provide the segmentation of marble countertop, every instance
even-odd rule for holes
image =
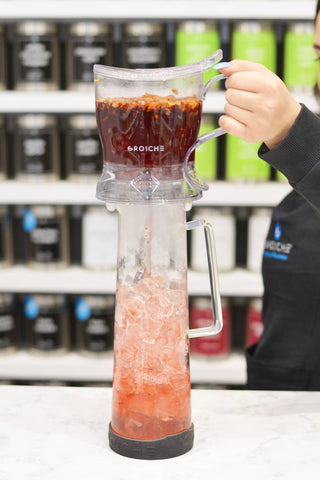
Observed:
[[[186,454],[172,459],[151,461],[130,459],[119,455],[109,449],[107,432],[111,411],[111,388],[13,386],[0,386],[0,479],[47,480],[138,480],[146,479],[157,480],[222,480],[237,479],[272,480],[319,479],[320,467],[320,392],[263,392],[227,390],[192,390],[192,415],[195,428],[195,440],[193,449]]]

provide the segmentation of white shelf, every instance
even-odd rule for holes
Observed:
[[[96,192],[96,182],[88,183],[79,183],[64,181],[35,183],[31,182],[20,182],[12,180],[8,180],[0,183],[0,204],[17,205],[21,204],[28,205],[40,204],[61,205],[79,205],[102,204],[102,202],[97,200],[95,196]]]
[[[5,205],[16,205],[20,204],[25,205],[43,204],[58,205],[102,205],[102,202],[96,199],[95,195],[96,191],[96,183],[90,183],[84,184],[65,181],[42,183],[38,184],[9,180],[0,183],[0,204]],[[277,204],[292,188],[285,182],[234,182],[217,181],[209,184],[209,190],[204,193],[202,198],[194,202],[194,206],[244,206],[271,207]]]
[[[271,181],[267,182],[223,181],[217,181],[209,184],[209,190],[204,192],[202,198],[194,203],[194,206],[227,206],[231,207],[238,206],[269,207],[272,207],[279,203],[292,189],[287,182],[281,182]]]
[[[116,285],[116,272],[95,272],[79,267],[72,267],[61,270],[33,270],[26,267],[18,266],[1,270],[0,281],[0,292],[5,293],[55,293],[78,294],[114,294]],[[261,296],[263,289],[261,275],[240,268],[227,273],[220,273],[219,277],[221,294],[223,296]],[[202,273],[189,271],[188,278],[188,291],[190,295],[210,295],[210,291],[209,278],[207,273]]]
[[[76,353],[71,353],[59,356],[34,356],[24,351],[20,351],[0,358],[0,379],[8,379],[42,381],[49,381],[100,382],[112,381],[113,363],[112,352],[108,357],[99,359],[84,357]],[[237,353],[233,353],[224,359],[209,361],[191,357],[190,365],[191,379],[192,383],[240,384],[244,384],[246,380],[245,361],[244,355]]]
[[[315,11],[315,1],[311,0],[298,1],[280,0],[259,1],[255,0],[240,1],[234,0],[207,1],[173,0],[169,1],[157,0],[131,0],[105,1],[93,0],[89,2],[64,0],[56,1],[22,1],[13,0],[9,1],[0,1],[0,10],[2,19],[11,21],[19,19],[50,19],[57,20],[96,19],[100,20],[137,19],[157,19],[170,20],[211,18],[218,19],[273,19],[278,20],[313,19]]]
[[[68,294],[77,293],[89,293],[106,294],[115,292],[116,280],[116,272],[97,272],[88,270],[78,267],[74,267],[58,270],[33,270],[26,267],[19,266],[15,266],[11,268],[3,269],[0,276],[0,292],[6,292],[19,293],[23,292],[52,293],[64,293]]]
[[[241,268],[237,268],[232,271],[219,273],[220,295],[226,297],[232,296],[247,297],[260,297],[263,292],[263,285],[261,273],[250,272]],[[210,291],[209,278],[207,273],[201,273],[190,270],[188,274],[188,289],[189,295],[210,295]]]
[[[0,113],[20,114],[27,113],[71,114],[84,113],[95,113],[95,104],[94,91],[92,87],[92,91],[83,92],[67,91],[62,90],[45,92],[40,91],[32,92],[7,90],[0,92]],[[203,107],[205,113],[220,113],[224,111],[225,95],[224,91],[209,92]],[[310,101],[309,97],[307,100]]]
[[[51,113],[55,114],[93,113],[95,112],[95,106],[94,91],[92,87],[92,91],[83,92],[67,91],[60,90],[44,92],[42,91],[18,91],[8,90],[0,92],[0,113],[10,113],[14,114],[33,113]]]
[[[57,91],[46,92],[12,91],[13,90],[0,91],[0,114],[46,113],[53,114],[64,114],[95,113],[95,105],[94,92],[92,88],[92,91],[85,92],[65,91],[61,90]],[[225,91],[216,91],[214,92],[209,92],[207,98],[203,104],[203,113],[221,114],[224,111],[225,99]],[[311,91],[296,91],[292,93],[296,100],[304,104],[312,111],[316,113],[320,111],[319,104]]]

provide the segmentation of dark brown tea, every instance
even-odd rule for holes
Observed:
[[[99,99],[96,103],[97,122],[103,151],[104,161],[117,164],[147,169],[155,167],[169,167],[183,164],[188,150],[197,139],[200,126],[202,110],[202,101],[195,96],[177,98],[172,95],[164,97],[148,94],[135,98]],[[194,152],[190,157],[189,161],[194,161]]]

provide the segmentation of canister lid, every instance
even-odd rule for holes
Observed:
[[[91,206],[87,206],[85,209],[85,214],[104,214],[106,213],[106,209],[105,205],[100,205],[94,206],[95,205]]]
[[[41,308],[47,308],[60,307],[64,305],[65,303],[65,296],[61,294],[36,294],[31,296],[34,300],[39,306]]]
[[[7,206],[3,205],[0,205],[0,217],[3,217],[7,215]]]
[[[187,20],[189,21],[182,22],[178,24],[178,30],[183,31],[187,33],[202,33],[207,31],[216,30],[218,25],[214,22],[210,21],[204,21],[196,20],[198,21]]]
[[[201,126],[212,126],[213,129],[215,125],[214,116],[215,115],[209,114],[203,114],[201,120]]]
[[[137,36],[145,36],[160,35],[164,33],[164,27],[161,23],[149,22],[133,22],[129,23],[124,26],[124,30],[127,35]]]
[[[192,301],[192,305],[198,308],[203,309],[211,309],[212,305],[211,298],[208,296],[195,296]],[[227,298],[223,297],[221,299],[221,306],[222,308],[226,308],[228,306],[228,302]]]
[[[13,302],[13,298],[12,294],[1,293],[0,296],[0,307],[4,307],[11,306],[12,302]]]
[[[93,129],[97,130],[96,116],[93,114],[91,115],[76,115],[69,117],[68,122],[68,124],[71,128],[79,130],[86,129]]]
[[[110,33],[110,26],[106,24],[97,22],[77,22],[69,25],[69,33],[72,35],[82,37],[88,37],[93,36],[106,35]]]
[[[57,25],[53,23],[41,21],[34,21],[30,20],[30,21],[21,22],[15,26],[16,34],[31,36],[32,35],[37,35],[41,36],[44,35],[57,33]]]
[[[253,208],[251,214],[251,216],[259,216],[270,217],[271,212],[271,208],[267,208],[263,207],[261,208]]]
[[[57,119],[54,115],[36,114],[27,114],[25,115],[21,115],[17,118],[16,122],[18,127],[28,129],[44,129],[49,127],[53,127],[57,126]]]
[[[309,21],[304,21],[306,22],[294,22],[290,23],[287,27],[287,31],[289,31],[297,35],[313,34],[315,31],[314,23]]]
[[[39,218],[55,218],[60,216],[64,216],[66,212],[66,207],[61,205],[35,205],[31,207],[32,212]]]
[[[233,212],[231,207],[222,207],[218,208],[212,207],[202,207],[196,209],[195,217],[204,216],[202,217],[206,218],[206,216],[210,216],[211,219],[214,216],[230,216],[234,213]]]
[[[110,295],[86,295],[82,297],[89,305],[92,309],[110,309],[114,307],[115,305],[115,301],[114,296]]]
[[[255,298],[251,298],[249,302],[249,307],[257,311],[262,311],[262,298],[260,297],[253,297]]]
[[[270,22],[264,21],[245,21],[243,22],[239,22],[235,23],[233,29],[240,32],[245,33],[250,33],[255,34],[259,33],[263,31],[268,31],[273,30],[272,24]]]

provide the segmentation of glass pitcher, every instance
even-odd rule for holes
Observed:
[[[222,327],[222,315],[212,228],[204,219],[186,223],[186,211],[207,186],[198,180],[194,168],[194,149],[201,143],[209,139],[209,134],[198,138],[202,109],[202,102],[210,85],[225,76],[218,75],[203,86],[203,71],[220,61],[223,54],[219,51],[202,61],[188,66],[143,70],[131,70],[95,65],[96,116],[104,157],[103,172],[97,187],[97,197],[106,202],[108,208],[118,210],[119,218],[114,353],[112,417],[109,427],[109,443],[113,450],[128,457],[150,459],[168,458],[183,454],[192,448],[194,433],[191,417],[189,353],[189,338],[219,333]],[[198,227],[204,228],[207,252],[214,323],[209,328],[188,329],[187,250],[187,230]],[[210,133],[211,138],[225,132],[218,129]]]

